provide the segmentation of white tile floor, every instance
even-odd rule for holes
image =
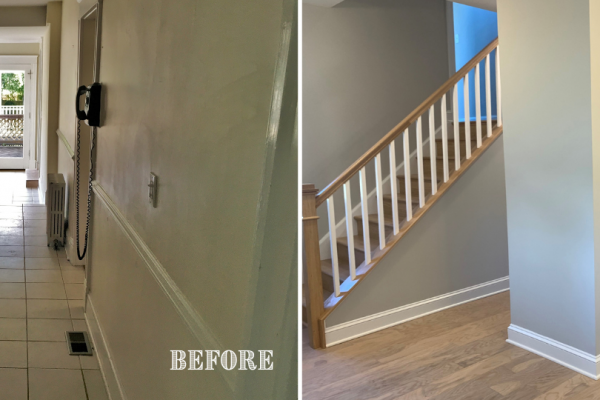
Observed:
[[[82,267],[72,266],[65,256],[64,250],[55,251],[45,246],[45,206],[26,203],[18,205],[0,205],[0,400],[108,400],[96,357],[69,356],[64,333],[69,330],[87,330],[83,312],[83,293],[84,271]],[[0,188],[4,194],[6,176],[0,171]]]
[[[26,188],[25,184],[26,180],[25,173],[24,171],[0,171],[0,205],[13,205],[34,204],[38,204],[40,201],[37,188]]]

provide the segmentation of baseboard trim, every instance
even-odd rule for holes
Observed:
[[[505,291],[509,289],[509,277],[505,277],[456,291],[393,309],[351,321],[326,328],[325,334],[327,347],[335,345],[409,321],[418,318],[462,304]]]
[[[592,355],[570,346],[518,326],[511,324],[508,329],[508,337],[507,342],[521,348],[557,363],[579,373],[596,380],[600,379],[599,366],[600,357]]]
[[[127,400],[120,383],[116,369],[113,363],[111,353],[97,318],[97,316],[90,297],[87,296],[85,315],[86,320],[96,355],[98,359],[101,371],[104,381],[109,400]]]
[[[147,267],[149,271],[165,294],[190,331],[198,341],[201,349],[225,349],[203,319],[197,312],[177,285],[141,237],[121,212],[103,188],[97,181],[92,181],[92,188],[97,198],[112,216],[116,223],[127,237]],[[233,393],[235,394],[238,374],[236,370],[226,371],[221,368],[216,368]]]

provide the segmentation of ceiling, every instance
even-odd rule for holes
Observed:
[[[484,9],[493,11],[497,11],[496,0],[448,0]],[[342,2],[344,0],[303,0],[304,4],[305,3],[327,7],[332,7]],[[0,0],[0,6],[3,1],[10,1],[8,0]],[[35,1],[33,0],[25,0],[28,1]]]
[[[51,0],[0,0],[0,7],[5,6],[45,6]]]
[[[326,7],[332,7],[342,2],[344,0],[303,0],[303,3],[305,3]]]
[[[452,0],[452,1],[463,4],[488,10],[497,12],[497,5],[496,0]]]

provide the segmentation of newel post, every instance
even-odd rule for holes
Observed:
[[[302,207],[303,231],[307,289],[306,298],[307,318],[310,344],[314,349],[325,348],[324,337],[324,332],[320,332],[319,318],[324,312],[323,288],[322,284],[320,250],[318,230],[318,219],[316,207],[316,195],[318,191],[313,184],[303,184]]]

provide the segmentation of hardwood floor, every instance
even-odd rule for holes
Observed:
[[[531,400],[568,400],[600,399],[600,383],[548,360],[506,343],[507,328],[510,323],[509,293],[505,292],[431,315],[323,350],[314,350],[309,347],[305,328],[303,334],[303,399],[384,400],[485,400],[508,399]]]

